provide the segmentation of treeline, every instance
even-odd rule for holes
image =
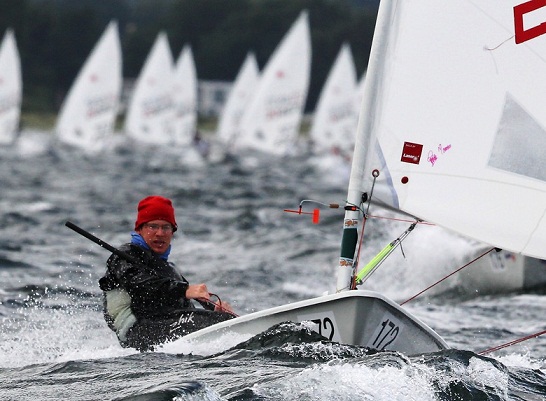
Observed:
[[[313,108],[328,72],[343,42],[350,43],[359,76],[365,71],[373,34],[378,2],[373,0],[0,0],[0,28],[2,36],[6,28],[14,29],[21,58],[24,87],[23,111],[36,112],[56,112],[76,75],[109,21],[113,19],[118,21],[122,46],[124,76],[130,78],[137,76],[158,32],[166,31],[175,59],[186,42],[192,45],[199,80],[233,80],[248,51],[254,50],[261,69],[302,9],[308,9],[310,18],[313,56],[310,91],[307,104],[308,111]]]

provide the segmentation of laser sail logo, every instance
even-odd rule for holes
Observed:
[[[404,142],[404,144],[401,159],[402,162],[410,163],[415,164],[419,164],[422,153],[423,145],[409,142]]]
[[[515,39],[515,44],[520,44],[526,41],[533,39],[546,33],[546,22],[541,22],[534,26],[525,29],[524,24],[524,15],[533,12],[533,17],[529,16],[525,17],[529,20],[534,17],[535,19],[540,13],[543,17],[546,13],[546,0],[532,0],[527,2],[514,6],[514,17]]]

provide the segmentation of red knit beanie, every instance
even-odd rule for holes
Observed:
[[[139,202],[137,210],[138,210],[137,219],[135,223],[135,230],[137,230],[144,224],[150,221],[157,220],[164,220],[170,223],[173,227],[173,232],[177,230],[177,226],[174,211],[171,200],[163,197],[154,195],[155,196],[149,196],[143,199]]]

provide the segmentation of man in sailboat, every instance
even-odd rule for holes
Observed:
[[[114,254],[108,259],[106,274],[100,279],[99,284],[104,293],[104,317],[109,326],[116,334],[122,346],[135,348],[142,351],[152,350],[157,345],[219,322],[230,319],[235,316],[229,305],[218,298],[216,302],[211,302],[211,296],[205,284],[191,284],[177,271],[172,263],[168,261],[173,236],[178,227],[175,218],[174,208],[170,199],[154,195],[142,199],[138,205],[138,212],[130,243],[124,244],[120,249],[127,257]],[[196,307],[194,300],[202,304],[206,309]]]

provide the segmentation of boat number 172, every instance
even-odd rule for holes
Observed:
[[[327,317],[326,317],[322,319],[316,319],[310,320],[314,323],[317,324],[318,328],[318,333],[323,336],[327,338],[331,341],[333,339],[335,332],[334,325],[331,319]]]
[[[373,341],[371,345],[374,349],[383,350],[395,340],[400,331],[399,325],[387,318],[381,322],[381,323],[375,331]]]

